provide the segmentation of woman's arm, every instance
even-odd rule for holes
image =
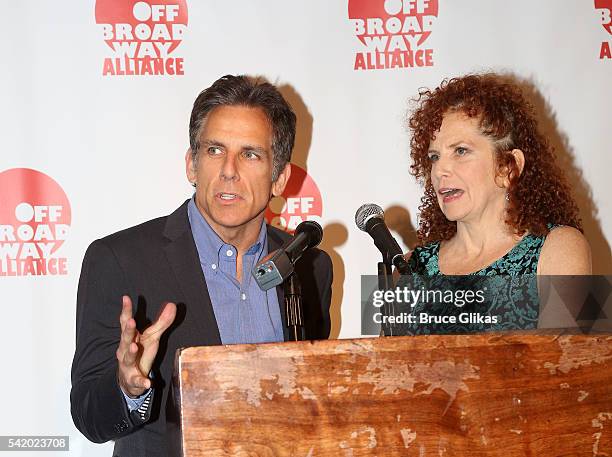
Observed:
[[[588,294],[590,281],[586,275],[590,275],[592,271],[591,264],[591,252],[587,241],[580,231],[572,227],[562,226],[552,230],[547,237],[543,246],[538,265],[538,291],[540,298],[540,310],[538,322],[538,328],[574,328],[580,324],[577,320],[586,304],[585,301]]]

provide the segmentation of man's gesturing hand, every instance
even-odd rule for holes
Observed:
[[[124,295],[122,309],[120,317],[121,331],[121,339],[116,354],[118,362],[118,380],[121,388],[128,395],[134,397],[142,395],[152,385],[148,375],[159,347],[159,341],[163,333],[174,321],[176,314],[176,304],[169,302],[164,305],[157,320],[142,333],[138,332],[135,321],[132,316],[132,302],[129,296]]]

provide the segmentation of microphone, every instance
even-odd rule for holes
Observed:
[[[404,257],[401,249],[397,242],[390,232],[384,221],[384,212],[381,207],[375,204],[364,204],[356,211],[355,218],[356,225],[359,229],[368,233],[372,238],[376,246],[382,254],[385,262],[393,264],[402,275],[407,275],[412,274],[412,270]]]
[[[280,248],[267,255],[252,269],[252,274],[260,288],[264,291],[279,285],[294,272],[294,265],[298,261],[305,251],[316,246],[321,242],[323,233],[321,226],[317,223],[313,221],[304,221],[297,226],[294,236],[283,244]]]

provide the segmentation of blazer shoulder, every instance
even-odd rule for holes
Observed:
[[[157,240],[161,239],[166,224],[167,216],[163,216],[145,222],[119,231],[106,236],[100,239],[95,242],[102,244],[114,249],[129,248],[143,243],[148,244],[153,240]]]
[[[153,241],[157,241],[165,237],[175,237],[183,233],[189,226],[187,207],[189,200],[187,200],[173,212],[168,215],[158,217],[131,227],[124,229],[104,237],[100,241],[110,246],[117,246],[137,244],[143,244],[147,245]]]
[[[105,237],[103,239],[107,241],[136,238],[148,233],[153,232],[159,233],[163,231],[164,226],[168,216],[163,216],[120,230]]]

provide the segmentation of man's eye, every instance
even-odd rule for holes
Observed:
[[[429,152],[428,157],[431,162],[434,162],[438,160],[439,158],[439,154],[435,153],[430,153]]]
[[[207,149],[209,155],[218,155],[222,153],[222,152],[221,148],[214,146],[212,146]]]
[[[243,155],[246,159],[255,160],[260,158],[260,155],[254,151],[245,151],[244,150]]]

